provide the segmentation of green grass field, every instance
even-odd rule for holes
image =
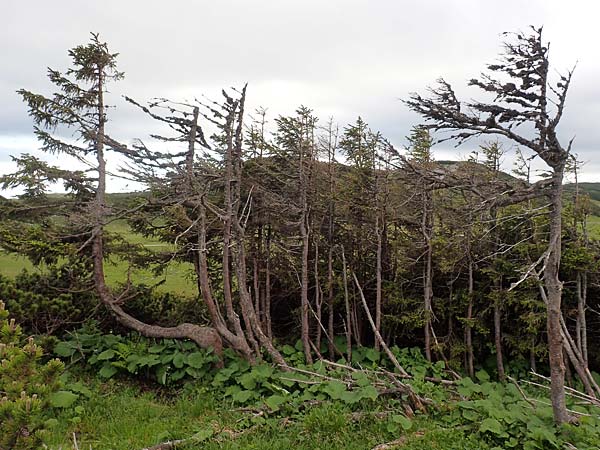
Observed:
[[[164,292],[172,292],[184,295],[193,296],[197,295],[198,291],[193,275],[193,266],[189,263],[173,261],[168,266],[162,277],[165,281],[157,288]],[[120,234],[129,242],[146,246],[151,250],[160,251],[170,250],[174,246],[152,239],[148,239],[141,235],[133,232],[124,221],[116,221],[107,226],[108,231]],[[34,267],[28,259],[23,257],[4,253],[0,251],[0,274],[10,277],[14,277],[25,269],[30,271],[43,270],[43,268]],[[116,258],[108,260],[104,270],[109,284],[114,285],[127,281],[128,264]],[[142,269],[133,271],[131,276],[134,283],[152,285],[162,280],[149,270]]]
[[[597,239],[600,239],[600,217],[596,216],[589,216],[587,221],[588,225],[588,227],[587,227],[590,237]]]

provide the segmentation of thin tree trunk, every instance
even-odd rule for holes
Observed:
[[[258,266],[257,259],[253,256],[253,269],[252,279],[254,294],[254,303],[255,313],[258,317],[261,324],[263,323],[262,318],[261,308],[260,301],[260,292],[258,276]]]
[[[198,249],[196,253],[195,264],[198,287],[210,315],[212,324],[218,332],[235,350],[240,352],[249,362],[254,363],[255,359],[254,355],[240,327],[239,333],[232,333],[227,326],[218,307],[218,303],[214,300],[210,283],[206,253],[206,213],[204,205],[199,205],[199,212],[200,218],[198,240]]]
[[[346,350],[348,362],[351,362],[352,358],[352,314],[350,306],[349,297],[348,287],[347,272],[347,267],[345,253],[343,246],[342,249],[342,271],[344,290],[344,294],[346,314]]]
[[[271,233],[271,226],[269,223],[267,230],[266,253],[266,262],[265,289],[265,303],[263,309],[264,310],[266,327],[265,331],[268,337],[272,338],[271,306]]]
[[[246,305],[241,300],[241,291],[240,294],[240,305],[242,309],[242,316],[246,330],[242,330],[239,318],[234,309],[231,284],[232,280],[230,255],[233,244],[232,240],[233,234],[238,231],[234,229],[234,220],[236,219],[239,202],[239,178],[240,174],[235,170],[234,153],[234,129],[236,116],[237,104],[231,106],[232,109],[226,119],[226,131],[225,180],[225,211],[223,235],[223,255],[222,259],[223,281],[223,292],[227,315],[237,335],[245,334],[247,340],[256,355],[260,354],[258,343],[254,336],[253,326],[250,322]],[[234,182],[238,183],[234,190],[232,187]],[[242,286],[238,286],[239,291]]]
[[[432,242],[433,223],[432,210],[432,201],[431,194],[425,191],[426,187],[423,187],[423,199],[422,232],[426,247],[425,264],[423,270],[423,285],[424,307],[425,320],[424,329],[425,351],[426,359],[431,362],[432,358],[431,345],[431,336],[432,316],[433,312],[432,307],[433,290],[432,255],[433,251]]]
[[[426,262],[423,275],[424,279],[424,298],[425,320],[424,330],[425,342],[425,352],[427,360],[431,362],[432,358],[431,351],[431,333],[430,329],[431,327],[432,305],[432,283],[431,270],[432,262],[431,247],[428,243],[426,258]]]
[[[474,280],[473,277],[473,265],[470,248],[469,247],[468,264],[468,296],[467,319],[467,324],[465,329],[466,351],[466,367],[468,376],[472,378],[474,377],[474,360],[472,338],[472,328],[471,324],[473,317]]]
[[[321,347],[322,331],[321,327],[322,321],[322,300],[320,287],[319,272],[319,247],[318,238],[316,236],[314,246],[315,247],[314,264],[315,302],[316,313],[318,325],[316,331],[315,346],[318,350],[320,354],[321,351]]]
[[[301,340],[303,344],[304,353],[307,364],[312,364],[312,359],[310,341],[309,303],[308,296],[308,269],[309,243],[309,231],[306,223],[307,219],[306,214],[303,212],[301,223],[302,248],[301,277]]]
[[[501,312],[499,304],[500,300],[496,298],[494,301],[493,311],[494,313],[494,339],[496,354],[496,358],[498,374],[499,381],[505,381],[505,374],[503,361],[502,344],[501,319]]]
[[[382,305],[382,250],[383,238],[379,216],[376,216],[376,226],[375,224],[377,239],[376,268],[376,291],[375,314],[375,327],[378,333],[381,333]],[[380,343],[378,339],[375,339],[375,348],[378,352],[380,349]]]
[[[334,342],[335,338],[334,333],[334,321],[333,298],[333,247],[330,241],[330,245],[328,251],[328,298],[327,302],[328,308],[328,323],[329,345],[329,355],[330,359],[335,358],[335,351]]]
[[[353,272],[353,277],[359,292],[364,311],[371,326],[376,340],[378,341],[386,354],[390,360],[394,365],[400,374],[408,376],[408,374],[399,363],[396,357],[391,351],[381,335],[374,322],[372,316],[370,312],[362,289],[355,274]]]

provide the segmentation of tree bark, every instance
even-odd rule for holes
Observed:
[[[563,357],[563,342],[560,323],[561,317],[562,283],[559,279],[559,271],[561,254],[562,210],[562,186],[564,165],[554,166],[553,181],[553,186],[550,196],[551,205],[549,218],[550,224],[548,255],[544,269],[544,280],[548,301],[547,327],[551,378],[551,398],[555,421],[559,424],[569,422],[571,418],[566,408],[564,383],[565,377],[565,367]]]
[[[383,233],[381,227],[379,216],[376,219],[376,230],[377,241],[376,264],[376,290],[375,313],[375,327],[378,333],[381,333],[382,305],[382,260],[383,238]],[[380,343],[378,339],[375,339],[375,350],[380,351]]]
[[[348,362],[352,362],[352,314],[350,306],[348,287],[347,272],[347,267],[345,253],[343,246],[342,249],[342,273],[344,289],[344,295],[346,315],[346,350]]]
[[[474,377],[474,360],[472,338],[472,328],[471,323],[473,316],[474,281],[473,278],[473,264],[470,246],[468,252],[468,295],[467,318],[467,324],[465,328],[466,354],[466,367],[468,376],[472,378]]]

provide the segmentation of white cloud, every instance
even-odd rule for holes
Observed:
[[[561,131],[565,140],[576,134],[575,149],[582,159],[591,161],[583,170],[582,179],[600,180],[600,165],[595,150],[600,134],[595,122],[600,115],[600,91],[596,85],[600,74],[600,60],[596,59],[598,36],[596,22],[600,8],[596,2],[551,0],[487,2],[476,0],[431,0],[418,2],[390,0],[267,1],[229,0],[170,1],[146,0],[83,2],[76,0],[55,0],[51,2],[3,0],[0,33],[0,52],[4,62],[0,80],[0,161],[7,161],[9,153],[22,150],[19,145],[6,143],[31,132],[31,120],[15,91],[22,87],[47,94],[51,88],[44,73],[47,66],[64,70],[69,64],[67,49],[87,41],[90,31],[97,31],[119,55],[119,64],[127,78],[111,88],[111,102],[117,106],[110,124],[113,135],[126,141],[147,135],[152,126],[140,112],[122,102],[119,96],[125,93],[142,101],[154,96],[168,96],[176,99],[204,95],[218,99],[220,88],[249,82],[249,107],[266,106],[272,116],[290,113],[301,104],[311,107],[324,121],[333,114],[342,126],[360,115],[399,146],[418,118],[398,101],[413,91],[422,92],[440,76],[447,78],[467,100],[476,91],[464,89],[465,82],[494,60],[502,45],[500,33],[545,24],[545,37],[551,41],[551,56],[556,69],[563,71],[579,61]],[[457,151],[446,145],[438,150],[449,156],[469,153],[471,146]]]

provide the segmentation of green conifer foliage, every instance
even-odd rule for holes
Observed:
[[[44,425],[48,417],[51,395],[57,392],[60,386],[59,376],[65,366],[58,360],[54,359],[44,364],[41,362],[42,354],[42,349],[36,345],[31,337],[25,340],[23,345],[22,332],[20,326],[16,324],[14,319],[10,319],[2,301],[0,301],[0,450],[13,450],[36,449],[40,448]]]

